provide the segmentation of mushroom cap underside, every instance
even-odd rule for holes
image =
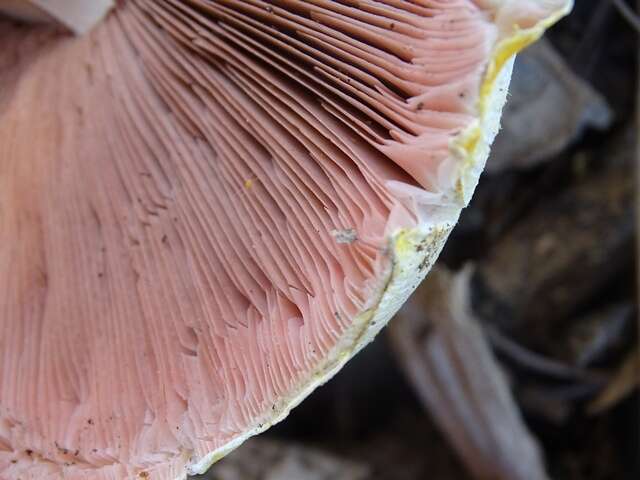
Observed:
[[[378,332],[427,273],[474,188],[496,131],[509,80],[512,56],[568,10],[568,2],[556,0],[452,1],[204,0],[133,0],[121,3],[88,34],[74,38],[48,26],[0,25],[0,326],[0,477],[5,478],[107,479],[144,477],[173,479],[205,471],[211,463],[249,437],[281,419],[315,387],[325,381]]]

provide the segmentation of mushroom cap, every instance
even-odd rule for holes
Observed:
[[[571,8],[566,0],[365,0],[340,2],[324,0],[130,0],[122,3],[85,36],[71,37],[47,26],[20,27],[6,23],[0,27],[0,371],[0,478],[90,479],[142,478],[175,479],[201,472],[238,445],[278,421],[374,337],[426,275],[476,185],[498,127],[514,56]]]

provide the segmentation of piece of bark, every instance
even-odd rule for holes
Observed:
[[[630,130],[603,147],[598,154],[605,165],[577,175],[570,186],[558,194],[543,196],[528,214],[520,218],[516,224],[493,244],[489,253],[479,264],[474,279],[478,294],[474,296],[474,309],[485,319],[509,331],[530,347],[549,354],[553,347],[547,339],[558,337],[558,331],[567,327],[561,322],[598,299],[598,293],[622,278],[632,265],[634,229],[634,181],[632,173],[634,132]]]
[[[443,268],[436,268],[397,316],[391,327],[391,336],[401,362],[416,391],[473,475],[482,479],[526,480],[547,478],[539,447],[527,430],[501,370],[490,349],[480,326],[470,311],[470,267],[454,275]]]
[[[205,480],[359,480],[363,480],[368,477],[368,468],[362,464],[342,459],[330,454],[313,449],[262,438],[255,438],[248,442],[214,465],[207,474],[191,478]]]
[[[604,98],[589,85],[574,74],[548,41],[543,40],[533,45],[518,56],[510,91],[510,100],[504,110],[501,131],[494,144],[490,158],[487,164],[487,172],[494,173],[507,169],[521,169],[530,167],[550,158],[561,151],[579,136],[586,127],[604,129],[610,125],[612,120],[612,113]]]

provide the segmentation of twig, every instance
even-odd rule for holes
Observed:
[[[521,366],[548,376],[560,379],[574,379],[596,384],[603,384],[605,380],[603,376],[595,372],[585,370],[553,360],[531,351],[518,344],[500,333],[497,329],[489,327],[485,331],[491,343],[496,350],[507,356]]]
[[[610,408],[619,402],[627,396],[640,385],[640,348],[636,346],[636,349],[629,354],[618,369],[606,387],[588,407],[588,412],[592,414],[600,413]]]
[[[627,3],[623,0],[610,0],[618,11],[625,19],[636,31],[636,32],[640,33],[640,18]]]

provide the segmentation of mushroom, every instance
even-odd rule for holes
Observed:
[[[475,186],[497,131],[514,55],[570,9],[569,0],[358,0],[133,0],[121,2],[86,34],[75,37],[49,25],[21,25],[5,20],[0,27],[0,358],[0,478],[105,479],[132,478],[175,479],[206,471],[211,464],[247,439],[277,422],[375,336],[427,273]]]

